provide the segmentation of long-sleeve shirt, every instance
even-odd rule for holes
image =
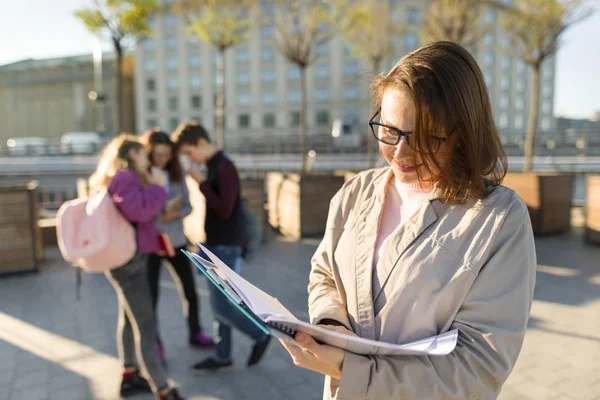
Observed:
[[[189,197],[189,193],[185,179],[184,175],[179,183],[169,180],[168,181],[167,189],[169,201],[181,195],[181,210],[178,218],[172,221],[166,222],[161,222],[161,214],[157,215],[156,227],[158,232],[160,232],[168,234],[173,246],[176,248],[184,247],[188,242],[184,232],[183,219],[191,213],[192,209]]]
[[[113,201],[126,219],[135,224],[136,228],[137,249],[138,253],[157,253],[160,249],[155,223],[155,218],[165,205],[168,196],[165,190],[161,187],[157,185],[151,185],[144,187],[143,183],[136,173],[130,170],[124,169],[118,172],[112,179],[108,187],[108,192],[111,196]]]

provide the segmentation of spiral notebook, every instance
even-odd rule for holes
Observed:
[[[236,273],[205,247],[199,243],[200,250],[210,258],[206,259],[197,254],[182,250],[197,268],[208,278],[209,282],[217,287],[227,298],[236,307],[265,333],[297,345],[293,338],[296,332],[303,332],[315,338],[318,342],[331,345],[360,355],[446,355],[453,351],[456,345],[458,337],[458,330],[454,330],[413,342],[404,344],[394,344],[366,339],[353,335],[330,330],[321,326],[302,321],[298,319],[276,299],[255,286]]]

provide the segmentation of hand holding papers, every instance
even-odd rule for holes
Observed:
[[[219,288],[226,296],[245,316],[251,320],[265,332],[291,343],[295,343],[293,339],[296,332],[303,332],[312,337],[319,342],[343,349],[357,354],[368,355],[446,355],[453,351],[457,343],[458,331],[454,330],[442,334],[406,344],[394,344],[365,339],[354,335],[333,330],[299,320],[275,298],[264,292],[243,278],[226,265],[205,247],[199,244],[202,251],[208,256],[209,260],[202,258],[196,254],[184,251],[196,267],[209,278],[210,282]]]

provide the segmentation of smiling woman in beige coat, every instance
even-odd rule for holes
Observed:
[[[283,343],[297,365],[326,375],[324,398],[345,400],[426,399],[495,399],[514,366],[522,346],[534,292],[536,259],[533,235],[526,205],[513,191],[501,185],[506,169],[506,157],[494,124],[488,94],[482,74],[475,60],[464,48],[450,42],[437,42],[408,53],[388,73],[377,76],[373,84],[374,97],[380,108],[369,124],[390,167],[361,173],[346,184],[332,200],[325,235],[312,261],[309,288],[309,312],[312,323],[328,325],[333,329],[346,329],[364,338],[400,344],[442,333],[455,328],[459,331],[458,346],[448,356],[362,356],[316,342],[304,333],[296,336],[304,351]]]

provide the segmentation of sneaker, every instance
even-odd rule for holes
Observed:
[[[247,363],[247,367],[251,367],[259,363],[263,357],[271,341],[271,336],[267,336],[267,338],[261,341],[257,341],[254,345],[250,356]]]
[[[158,394],[156,398],[158,399],[156,400],[185,400],[178,392],[177,390],[173,388],[174,389],[168,390],[170,391],[163,395]]]
[[[212,338],[204,334],[202,330],[199,330],[195,335],[191,336],[189,342],[190,346],[195,347],[214,350],[216,346]]]
[[[220,361],[211,357],[210,357],[196,364],[192,368],[192,370],[198,372],[215,372],[229,370],[232,368],[232,361]]]
[[[151,389],[147,381],[143,378],[138,370],[132,372],[127,372],[123,373],[123,376],[120,389],[120,395],[123,397],[131,396],[136,394],[145,393],[151,392]]]
[[[164,347],[161,341],[159,340],[157,343],[159,356],[161,361],[164,368],[167,369],[168,367],[165,354]]]

